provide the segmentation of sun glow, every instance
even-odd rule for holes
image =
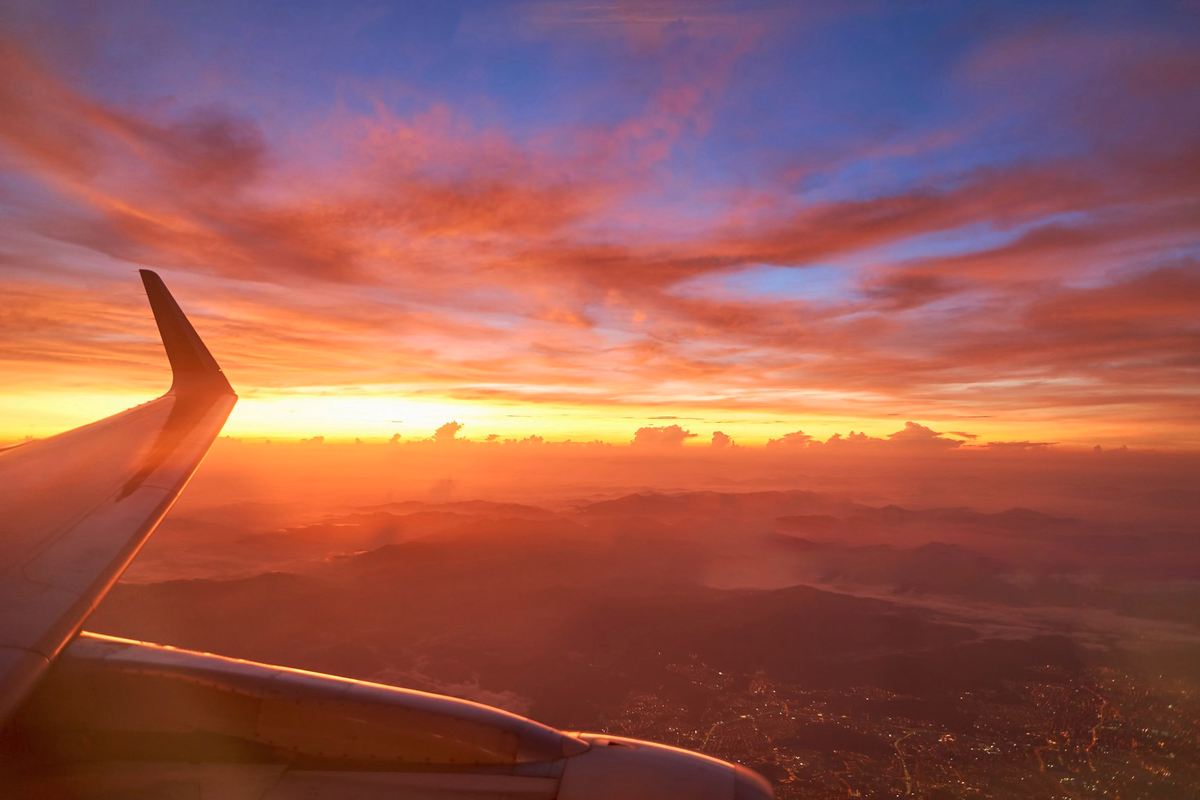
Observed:
[[[677,402],[623,405],[522,402],[519,398],[461,399],[424,390],[406,397],[398,387],[299,387],[285,391],[237,387],[240,398],[225,427],[225,435],[249,439],[301,440],[319,436],[334,441],[385,442],[398,434],[403,442],[430,438],[438,427],[453,421],[463,425],[457,437],[474,441],[524,439],[534,436],[550,441],[602,442],[619,445],[630,444],[638,428],[678,426],[688,435],[682,442],[687,448],[709,446],[714,432],[721,431],[738,444],[755,448],[799,430],[819,441],[856,432],[883,439],[905,427],[901,415],[802,413],[787,414],[773,409],[743,409]],[[1041,441],[1068,447],[1117,446],[1147,435],[1146,428],[1101,416],[1088,420],[1057,419],[1026,415],[1010,420],[948,416],[931,418],[912,416],[970,447],[993,441]],[[31,391],[0,396],[0,416],[8,425],[0,430],[0,443],[50,436],[151,400],[155,393],[107,392]]]

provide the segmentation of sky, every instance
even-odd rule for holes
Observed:
[[[662,443],[687,447],[820,441],[856,431],[878,439],[934,437],[968,449],[998,442],[1194,450],[1200,447],[1200,12],[1197,2],[812,2],[434,2],[84,3],[6,0],[0,21],[0,440],[49,435],[150,399],[169,384],[168,368],[135,270],[159,271],[242,397],[225,430],[238,438],[424,439],[452,420],[458,437]]]

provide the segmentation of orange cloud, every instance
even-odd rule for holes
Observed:
[[[914,422],[905,422],[905,428],[888,436],[888,442],[896,446],[920,448],[953,448],[961,446],[963,442],[945,438],[941,433]]]
[[[606,126],[563,125],[523,140],[435,101],[402,116],[380,101],[340,106],[290,138],[219,106],[121,105],[89,95],[23,42],[0,40],[0,146],[5,166],[36,191],[0,187],[21,221],[0,235],[7,374],[16,386],[34,386],[71,368],[88,385],[119,379],[147,385],[158,379],[161,354],[129,276],[133,263],[163,269],[198,305],[195,315],[230,374],[249,394],[290,390],[428,394],[456,400],[599,409],[687,407],[882,420],[894,412],[927,420],[981,416],[1087,421],[1108,413],[1166,442],[1178,426],[1197,423],[1192,392],[1200,310],[1200,274],[1196,263],[1200,146],[1190,137],[1197,55],[1121,37],[1110,63],[1089,65],[1083,54],[1102,51],[1075,37],[1057,54],[1054,37],[1030,34],[969,56],[958,77],[968,91],[991,85],[1030,60],[1060,65],[1088,89],[1043,119],[1086,138],[1094,153],[1015,159],[866,190],[808,196],[786,175],[752,188],[710,185],[695,216],[670,208],[670,159],[708,128],[741,58],[764,31],[752,25],[730,30],[717,51],[670,30],[639,46],[672,55],[641,108]],[[835,270],[843,282],[838,291],[690,292],[691,279],[743,277],[764,265],[778,271]],[[850,146],[838,163],[939,151],[989,124],[967,118],[952,130]],[[920,239],[981,231],[980,241],[931,255],[904,249]],[[558,13],[556,26],[618,25],[616,11],[575,11]],[[888,441],[957,446],[920,425]],[[1057,433],[1014,431],[1003,436],[1059,438]],[[632,15],[659,20],[653,8]]]
[[[637,429],[632,444],[639,447],[676,447],[681,445],[688,439],[698,436],[676,424],[658,427],[648,426]]]
[[[458,433],[464,426],[456,421],[452,421],[439,426],[433,434],[433,439],[440,443],[445,443],[455,441]]]
[[[985,449],[1007,452],[1017,452],[1043,450],[1054,446],[1056,442],[1007,441],[986,442]]]
[[[814,437],[799,430],[787,434],[777,439],[770,439],[767,443],[767,448],[806,448],[810,443],[814,441]]]

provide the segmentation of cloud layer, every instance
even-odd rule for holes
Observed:
[[[1122,16],[1089,6],[1075,9],[1077,25],[1049,12],[985,21],[945,10],[938,25],[955,31],[864,58],[850,30],[869,36],[905,23],[902,12],[860,9],[813,17],[781,4],[690,15],[604,4],[568,12],[540,4],[517,4],[410,22],[422,35],[408,42],[395,15],[348,12],[337,26],[300,13],[277,39],[261,18],[188,20],[164,8],[148,15],[117,3],[69,25],[70,4],[9,12],[0,45],[0,284],[8,306],[0,320],[11,391],[31,391],[49,382],[150,384],[159,359],[130,272],[145,265],[164,272],[245,397],[303,393],[424,396],[450,402],[581,409],[613,419],[637,408],[696,408],[715,429],[721,418],[787,417],[769,438],[791,444],[807,418],[853,420],[883,436],[895,415],[928,419],[992,418],[988,432],[1009,438],[1200,445],[1195,398],[1200,340],[1200,172],[1197,18],[1185,9]],[[234,27],[262,40],[258,50],[221,51],[219,32]],[[954,435],[906,429],[890,438],[957,446]],[[132,42],[127,59],[114,56],[115,29]]]

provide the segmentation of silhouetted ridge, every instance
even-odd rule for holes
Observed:
[[[386,512],[401,515],[430,511],[449,512],[466,515],[513,518],[546,519],[557,518],[561,516],[543,508],[523,504],[474,500],[438,503],[432,503],[420,501],[409,501],[389,503],[376,506],[367,506],[354,510],[365,513]]]

